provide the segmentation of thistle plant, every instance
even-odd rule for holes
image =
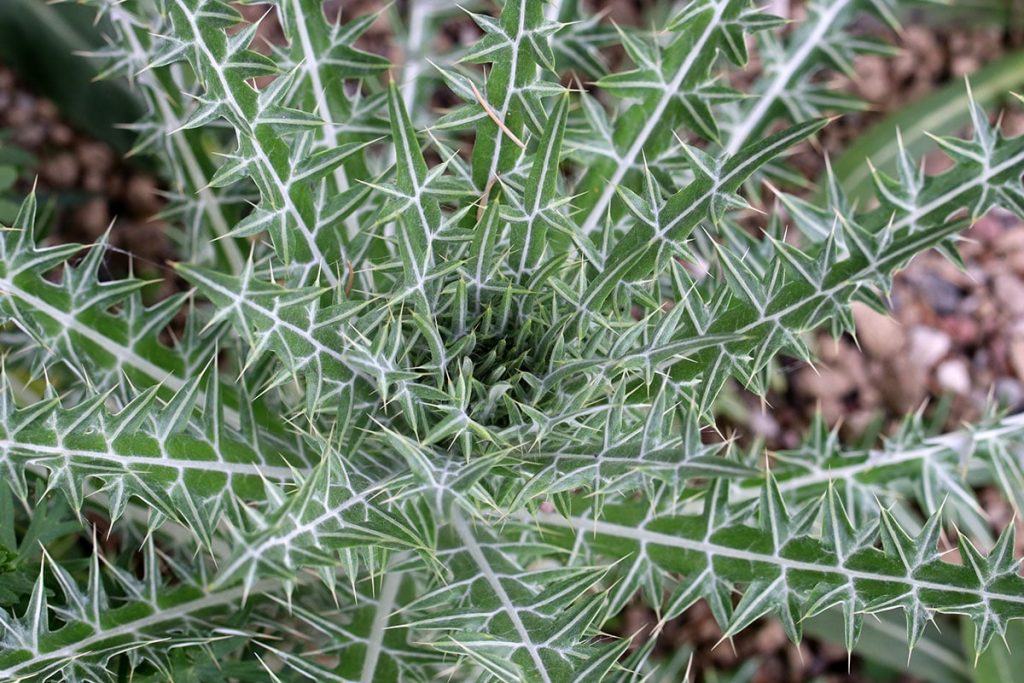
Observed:
[[[319,0],[274,0],[272,13],[251,24],[220,0],[91,0],[109,37],[105,75],[129,79],[149,108],[136,146],[163,166],[180,258],[162,276],[188,284],[183,294],[153,302],[145,279],[100,277],[107,243],[49,246],[40,237],[32,195],[0,238],[0,305],[9,327],[0,414],[0,680],[484,681],[642,680],[660,666],[653,652],[661,626],[703,598],[729,638],[767,615],[798,642],[804,619],[830,609],[843,614],[843,641],[852,648],[866,615],[900,608],[912,646],[939,612],[971,620],[979,652],[1024,613],[1012,527],[992,539],[971,484],[985,478],[1021,504],[1024,420],[994,412],[964,432],[936,437],[914,416],[878,450],[846,450],[820,421],[799,449],[775,454],[714,438],[716,401],[731,382],[763,396],[778,355],[813,360],[804,334],[819,328],[851,333],[854,301],[882,310],[894,274],[916,254],[935,247],[955,258],[957,235],[994,206],[1024,214],[1024,138],[1007,139],[975,105],[971,137],[937,139],[953,168],[930,177],[902,150],[896,178],[875,172],[876,200],[859,207],[826,175],[822,202],[811,202],[786,158],[857,100],[824,86],[823,70],[848,71],[856,55],[892,49],[845,31],[864,12],[895,22],[887,0],[813,0],[792,28],[743,0],[688,0],[658,32],[611,25],[573,1],[508,0],[459,8],[427,0],[365,16],[327,16]],[[471,18],[480,39],[449,54],[430,54],[439,26],[459,15]],[[377,21],[387,21],[407,60],[395,64],[363,48],[363,34]],[[638,594],[658,617],[645,633],[614,632],[614,617]],[[278,21],[285,39],[259,52],[260,22]],[[754,84],[744,93],[725,85],[743,74]],[[950,542],[959,547],[959,562],[940,556]],[[437,107],[436,93],[445,91],[457,104]]]

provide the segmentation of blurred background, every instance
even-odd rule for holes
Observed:
[[[976,223],[960,246],[963,269],[936,253],[921,256],[897,278],[889,319],[862,307],[855,310],[857,335],[834,339],[823,333],[813,341],[820,360],[813,367],[794,361],[780,362],[767,404],[734,387],[718,409],[723,436],[770,449],[792,449],[818,413],[848,444],[876,445],[907,411],[921,410],[929,430],[953,429],[978,416],[994,399],[1012,412],[1024,408],[1024,225],[1010,214],[994,212]],[[49,242],[92,242],[112,225],[107,267],[110,277],[127,273],[163,278],[163,295],[183,286],[167,275],[164,262],[177,256],[175,234],[183,218],[165,210],[171,186],[161,174],[159,159],[133,152],[138,138],[150,132],[132,126],[147,104],[126,82],[102,79],[103,53],[108,32],[93,8],[35,0],[0,0],[0,222],[10,224],[20,198],[36,185]],[[898,29],[864,12],[847,29],[857,40],[878,41],[879,50],[852,59],[852,68],[814,75],[850,95],[855,111],[843,115],[794,157],[811,197],[829,159],[837,182],[853,200],[868,201],[872,181],[867,160],[883,170],[895,167],[897,130],[914,156],[935,148],[928,135],[956,134],[968,131],[967,79],[975,99],[1000,119],[1004,135],[1024,133],[1024,110],[1006,94],[1024,91],[1024,0],[956,0],[950,4],[877,1],[878,8],[898,21]],[[1024,681],[1024,630],[1017,621],[1009,631],[1013,654],[994,646],[974,669],[969,637],[957,628],[928,632],[912,658],[917,678],[908,677],[903,618],[869,622],[849,667],[836,625],[819,619],[807,626],[811,637],[797,648],[788,642],[780,625],[768,621],[715,648],[722,632],[700,603],[670,625],[663,640],[683,669],[692,650],[701,681]],[[362,47],[386,56],[400,68],[429,71],[429,58],[477,40],[478,28],[455,3],[444,0],[326,0],[325,11],[352,16],[380,12]],[[588,0],[589,9],[602,16],[596,36],[624,25],[654,31],[679,3],[654,0]],[[282,38],[271,7],[250,3],[241,9],[251,21],[264,17],[258,40],[269,46]],[[981,497],[994,531],[1014,522],[1011,506],[994,491]],[[769,0],[764,9],[789,20],[803,20],[806,7],[800,0]],[[622,615],[621,632],[633,633],[651,614],[638,603]],[[440,82],[430,101],[438,111],[455,104]],[[427,45],[409,27],[425,21],[438,25]],[[926,156],[926,173],[943,171],[943,155]],[[602,56],[614,66],[627,57],[610,51]],[[469,0],[461,5],[486,10],[491,2]]]

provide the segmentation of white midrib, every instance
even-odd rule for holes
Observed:
[[[117,363],[128,365],[148,376],[156,383],[164,385],[174,391],[180,390],[187,383],[183,379],[137,354],[134,350],[104,335],[65,312],[19,287],[10,280],[0,277],[0,291],[23,301],[57,322],[61,327],[74,332],[97,344],[117,359]],[[225,419],[234,427],[238,427],[241,422],[239,412],[223,405]],[[201,405],[205,405],[205,396],[199,395],[196,401]]]
[[[305,69],[311,80],[316,100],[317,111],[323,123],[321,130],[321,137],[327,149],[336,148],[339,131],[335,125],[326,97],[326,91],[320,76],[317,58],[306,24],[306,19],[299,0],[292,0],[293,11],[306,66]],[[339,165],[333,172],[336,188],[339,193],[347,189],[349,185],[346,172],[343,165]],[[343,221],[349,237],[354,237],[358,228],[350,223],[352,216]]]
[[[780,492],[785,493],[804,488],[833,481],[841,481],[881,467],[889,467],[922,459],[942,449],[936,446],[931,446],[900,453],[887,457],[883,460],[873,460],[869,457],[866,461],[853,465],[833,468],[826,472],[816,472],[778,482]],[[740,501],[753,499],[760,496],[760,489],[755,490],[748,487],[739,488],[733,500]]]
[[[306,19],[299,0],[291,0],[300,43],[304,54],[305,70],[311,80],[316,101],[317,111],[324,124],[321,128],[323,142],[329,149],[337,145],[337,130],[332,120],[332,116],[327,104],[325,90],[319,73],[317,57],[306,24]],[[343,168],[339,166],[334,173],[339,192],[347,187],[347,180]]]
[[[975,177],[970,181],[963,183],[889,225],[889,229],[894,231],[916,223],[920,218],[937,209],[958,196],[988,182],[991,178],[1020,163],[1024,158],[1024,154],[1018,154],[991,168],[986,168],[987,173]],[[773,146],[759,150],[749,158],[745,160],[724,177],[717,179],[703,195],[692,202],[683,212],[676,216],[664,226],[662,234],[666,235],[700,208],[734,177],[746,171],[747,166],[756,165],[763,156],[775,154],[774,149],[788,144],[788,136],[775,142]],[[634,266],[640,252],[636,252],[622,259],[610,269],[604,271],[581,303],[583,309],[589,308],[607,281]],[[799,301],[766,318],[760,318],[734,333],[742,334],[758,327],[767,322],[775,321],[805,305],[806,301]],[[832,296],[844,287],[844,283],[831,289],[818,293],[822,296]],[[654,244],[659,236],[654,234],[648,244]]]
[[[169,134],[180,157],[183,161],[193,186],[201,197],[216,234],[220,237],[225,236],[231,231],[217,201],[208,185],[208,180],[202,171],[182,130],[176,130]],[[127,36],[133,53],[145,55],[145,50],[138,41],[130,17],[119,5],[111,6],[112,19],[121,25],[122,33]],[[157,102],[163,121],[178,121],[165,98],[161,96],[163,91],[154,75],[148,69],[139,73],[137,77],[149,83],[149,88],[156,93],[152,99]],[[234,272],[240,272],[244,265],[244,260],[235,240],[224,240],[225,253]]]
[[[279,536],[273,536],[254,547],[250,547],[224,570],[213,584],[213,588],[218,588],[233,579],[233,575],[244,565],[257,560],[271,548],[290,545],[293,539],[316,530],[319,526],[332,519],[339,519],[342,514],[358,504],[365,503],[385,487],[381,486],[353,495],[340,505],[334,506],[325,505],[325,511],[310,521],[296,526],[283,535]],[[250,573],[257,569],[254,563],[250,568]]]
[[[711,556],[772,565],[788,571],[804,571],[817,573],[836,574],[855,580],[859,580],[906,584],[916,591],[929,590],[977,595],[986,600],[1000,600],[1024,605],[1024,596],[992,592],[986,589],[963,588],[935,582],[916,579],[910,576],[896,576],[803,561],[720,545],[710,542],[693,540],[653,531],[640,527],[632,527],[604,521],[580,517],[565,518],[556,513],[540,513],[534,517],[524,514],[519,514],[520,519],[533,524],[538,523],[585,533],[601,534],[628,540],[684,550]]]
[[[380,594],[370,633],[367,639],[366,650],[360,678],[361,683],[373,683],[377,666],[383,647],[384,636],[394,608],[402,578],[402,573],[390,571],[385,574]]]
[[[499,117],[501,121],[505,121],[511,101],[513,92],[517,86],[516,82],[518,66],[519,48],[525,28],[526,13],[525,2],[520,10],[517,32],[515,39],[511,44],[512,52],[510,63],[510,69],[509,84],[499,111]],[[495,178],[500,159],[505,133],[500,125],[496,133],[498,143],[494,152],[487,178]]]
[[[1020,153],[989,169],[989,173],[957,186],[949,192],[934,199],[924,206],[917,209],[912,213],[890,224],[887,229],[894,231],[913,224],[929,213],[939,208],[959,195],[973,190],[976,186],[985,184],[993,177],[1014,166],[1024,161],[1024,153]],[[782,318],[807,304],[806,300],[796,302],[778,311],[770,316],[760,318],[733,333],[737,335],[742,335],[761,326],[767,322],[776,321]],[[817,298],[830,298],[849,285],[846,281],[830,289],[819,292]],[[888,256],[894,256],[891,252]]]
[[[663,225],[660,233],[654,233],[643,247],[632,252],[608,269],[603,271],[579,306],[583,309],[590,309],[594,304],[594,300],[599,296],[604,285],[612,278],[619,277],[637,264],[645,249],[664,239],[680,224],[699,212],[705,211],[704,204],[712,198],[735,177],[745,173],[749,166],[759,166],[761,158],[774,156],[777,149],[789,146],[794,136],[790,134],[774,141],[771,146],[759,150],[751,156],[741,162],[726,175],[720,178],[716,178],[709,188],[699,197],[695,199],[679,214]]]
[[[298,225],[313,258],[322,266],[319,270],[330,284],[335,287],[338,283],[338,277],[333,272],[316,243],[315,237],[308,227],[292,201],[286,185],[278,174],[258,139],[254,138],[252,146],[265,175],[273,181],[284,203],[286,209]],[[219,66],[217,58],[210,50],[205,41],[200,38],[202,32],[193,13],[182,0],[174,0],[188,21],[196,43],[200,48],[216,76],[227,100],[240,120],[247,120],[234,96],[230,86]]]
[[[65,312],[19,287],[9,279],[0,277],[0,290],[8,295],[23,301],[54,320],[63,328],[73,331],[100,346],[122,363],[129,365],[149,376],[157,382],[177,392],[185,385],[185,381],[166,369],[160,367],[135,352],[86,325],[82,324],[76,317]]]
[[[422,70],[422,61],[423,41],[425,25],[429,12],[424,6],[424,0],[411,0],[409,7],[408,32],[405,44],[405,53],[406,57],[403,65],[402,82],[405,87],[404,98],[406,108],[409,112],[414,111],[416,91],[416,82]]]
[[[248,299],[233,292],[206,278],[201,278],[203,285],[234,302],[247,308],[253,309],[261,315],[271,318],[276,325],[295,334],[314,347],[315,351],[336,360],[349,370],[354,372],[350,366],[345,355],[323,344],[313,336],[309,330],[298,326],[285,320],[264,308],[257,305]],[[199,277],[198,272],[194,271],[192,276]]]
[[[901,452],[889,453],[882,451],[872,452],[867,459],[861,462],[845,466],[833,467],[826,471],[814,472],[778,482],[778,487],[783,493],[835,481],[841,481],[874,470],[925,459],[938,452],[955,447],[956,440],[968,440],[976,444],[994,440],[1008,434],[1020,431],[1024,426],[1024,412],[1002,420],[996,427],[978,432],[962,431],[943,435],[930,440],[920,447]],[[736,490],[733,500],[742,501],[757,498],[761,490],[748,487],[741,487]]]
[[[523,622],[511,600],[487,559],[484,555],[472,532],[469,528],[460,511],[453,509],[452,520],[453,526],[465,545],[467,550],[502,604],[504,612],[511,622],[534,663],[544,683],[551,683],[551,679],[547,672],[545,665],[527,627]]]
[[[914,224],[923,217],[959,196],[987,183],[992,178],[1020,163],[1024,160],[1024,153],[1019,153],[1001,163],[987,169],[987,173],[975,177],[971,180],[956,186],[952,189],[909,214],[889,224],[887,229],[895,231]],[[664,227],[663,234],[667,234],[699,208],[735,176],[767,154],[773,154],[774,147],[762,150],[738,166],[726,176],[716,181],[708,191],[693,201],[687,209],[673,219]],[[781,309],[769,316],[760,317],[742,328],[735,330],[730,334],[741,336],[767,323],[776,321],[806,305],[808,300],[801,300]],[[624,272],[635,264],[637,251],[603,272],[596,284],[601,284],[620,271]],[[830,298],[847,286],[848,282],[843,282],[830,289],[824,290],[817,293],[818,298]],[[583,308],[588,308],[599,293],[601,288],[595,286],[581,304]],[[655,234],[648,244],[652,244],[658,239]],[[785,141],[777,141],[776,148]],[[889,252],[888,257],[896,255]]]
[[[789,87],[790,81],[812,54],[840,14],[853,0],[837,0],[819,17],[810,35],[802,42],[797,50],[779,71],[752,111],[744,117],[743,123],[733,131],[725,148],[726,155],[734,155],[742,148],[751,134],[761,122],[763,118],[782,92]]]
[[[173,142],[184,162],[194,187],[200,188],[198,192],[204,207],[208,208],[207,214],[210,218],[218,241],[222,243],[233,273],[237,273],[243,270],[245,261],[237,244],[234,239],[222,239],[229,236],[230,229],[220,209],[219,201],[208,187],[205,176],[202,172],[183,133],[179,131],[171,134]],[[158,95],[154,99],[158,100],[162,115],[166,117],[171,115],[167,103]]]
[[[630,171],[653,132],[662,124],[661,118],[707,43],[717,28],[726,5],[725,0],[720,0],[708,25],[666,88],[624,157],[619,162],[614,173],[607,181],[597,202],[591,209],[581,227],[582,234],[588,235],[593,231],[626,174]]]
[[[553,152],[558,136],[556,130],[552,135],[539,160],[543,164],[539,180],[536,187],[532,188],[535,193],[534,200],[529,210],[526,221],[526,232],[524,240],[523,249],[517,271],[518,276],[523,277],[527,272],[527,262],[530,257],[530,247],[533,239],[534,223],[541,210],[541,205],[544,199],[542,192],[550,172],[550,158]]]
[[[33,658],[0,671],[0,680],[13,680],[18,673],[39,664],[37,658],[58,661],[80,657],[89,646],[122,636],[136,634],[143,629],[200,611],[236,601],[243,597],[245,591],[241,586],[220,592],[208,594],[194,600],[163,610],[155,611],[147,616],[107,630],[98,631],[86,638],[50,652],[35,652]],[[256,594],[278,590],[284,584],[276,580],[263,580],[254,587]]]
[[[425,188],[421,186],[413,158],[413,150],[419,144],[414,137],[410,137],[405,126],[399,121],[399,129],[406,152],[403,162],[414,190],[413,202],[416,208],[418,218],[426,239],[426,251],[423,255],[419,255],[414,252],[407,230],[402,229],[400,236],[410,257],[415,270],[416,288],[426,296],[425,286],[426,280],[425,271],[430,268],[433,262],[433,252],[434,230],[427,218],[424,205]],[[418,259],[423,261],[422,267]]]
[[[204,460],[194,460],[165,457],[143,456],[128,456],[106,451],[89,450],[69,448],[62,446],[50,446],[4,439],[0,439],[0,452],[11,450],[28,453],[35,456],[40,454],[50,456],[78,458],[91,461],[102,460],[118,463],[128,470],[137,465],[159,466],[179,470],[194,470],[234,475],[248,475],[283,481],[291,481],[308,470],[293,470],[287,467],[279,466]]]

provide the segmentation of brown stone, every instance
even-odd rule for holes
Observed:
[[[862,348],[871,355],[878,358],[885,358],[893,356],[901,352],[906,342],[905,334],[901,325],[891,317],[877,312],[860,302],[854,302],[853,307],[853,313],[856,326],[857,339]]]
[[[74,186],[78,179],[79,173],[79,165],[73,154],[64,151],[49,159],[42,164],[40,174],[44,182],[58,189],[66,189]]]
[[[110,216],[108,204],[105,198],[98,197],[88,201],[75,210],[73,220],[77,228],[90,237],[94,239],[100,236],[107,228],[110,223]]]

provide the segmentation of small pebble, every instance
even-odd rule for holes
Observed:
[[[1003,273],[996,277],[994,283],[994,291],[997,302],[1005,312],[1015,315],[1024,314],[1024,283],[1014,275]]]
[[[99,171],[86,167],[82,176],[81,187],[87,192],[95,194],[102,193],[107,183],[108,174],[103,171]]]
[[[906,341],[905,332],[899,322],[887,315],[880,314],[862,303],[856,301],[853,305],[853,312],[857,333],[857,338],[862,348],[874,357],[883,358],[892,357],[902,351]]]
[[[146,174],[135,174],[130,177],[124,190],[126,202],[131,210],[140,217],[149,218],[161,210],[162,204],[158,192],[158,186],[155,178]]]
[[[939,365],[936,371],[936,378],[939,385],[944,391],[948,391],[958,395],[966,395],[970,392],[971,380],[967,364],[962,358],[954,358],[946,361]]]
[[[1019,329],[1015,329],[1009,339],[1008,350],[1009,362],[1018,378],[1024,380],[1024,331]]]
[[[1024,384],[1017,380],[1011,377],[1001,377],[996,380],[994,387],[994,394],[997,401],[1002,405],[1012,410],[1016,410],[1024,401]]]
[[[42,98],[37,102],[36,109],[37,115],[41,120],[49,122],[56,121],[59,116],[59,109],[53,101],[46,98]]]
[[[73,142],[74,134],[71,128],[64,124],[59,123],[49,128],[49,141],[53,144],[59,147],[64,147],[68,146]]]
[[[980,333],[980,326],[973,318],[961,315],[955,315],[943,318],[939,322],[941,330],[948,335],[957,346],[962,347],[971,346],[975,344],[979,341]]]
[[[25,148],[32,149],[39,147],[45,141],[47,134],[46,127],[41,124],[24,124],[15,130],[13,138],[15,143],[20,146]]]
[[[909,362],[927,369],[932,367],[948,353],[952,345],[950,337],[942,331],[929,327],[919,325],[911,329],[909,333]]]
[[[41,165],[40,174],[43,180],[54,187],[60,189],[72,188],[78,179],[79,167],[74,155],[68,152],[62,152],[47,160]]]
[[[945,277],[929,271],[924,272],[920,286],[920,293],[931,308],[940,316],[954,314],[958,309],[960,304],[964,297],[964,292],[955,284]]]
[[[113,151],[106,145],[102,143],[94,141],[83,141],[78,144],[75,151],[79,161],[84,168],[94,172],[104,173],[114,166],[115,160]]]
[[[86,202],[75,210],[73,220],[76,227],[89,237],[94,239],[100,236],[107,228],[110,222],[110,216],[108,204],[105,198],[99,197]]]

